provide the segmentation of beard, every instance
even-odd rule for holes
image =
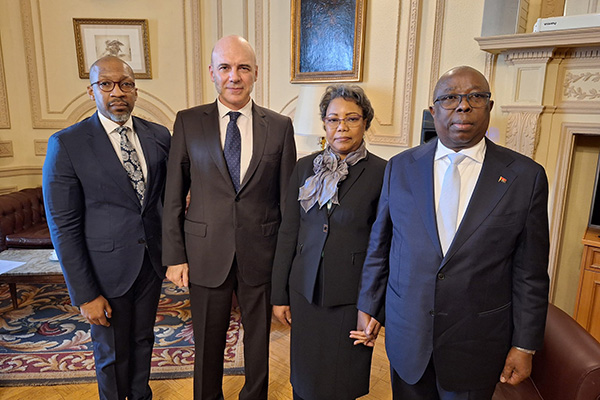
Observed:
[[[114,122],[119,123],[123,123],[127,121],[130,117],[132,112],[128,111],[127,112],[119,114],[109,113],[110,119]]]

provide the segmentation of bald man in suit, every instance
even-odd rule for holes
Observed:
[[[179,286],[189,286],[196,353],[194,375],[194,399],[222,399],[223,358],[233,293],[239,302],[244,330],[245,384],[239,395],[240,399],[267,399],[268,383],[269,335],[272,311],[270,303],[270,283],[272,266],[284,195],[296,158],[292,124],[289,118],[255,104],[250,96],[258,72],[254,50],[246,40],[238,36],[226,36],[214,45],[209,71],[219,96],[215,102],[179,112],[176,119],[168,170],[163,232],[164,237],[163,260],[168,267],[167,277]],[[186,213],[186,195],[190,191],[189,207]]]
[[[434,92],[434,102],[430,109],[434,119],[438,139],[405,151],[391,159],[387,165],[377,218],[372,229],[359,298],[359,325],[353,336],[361,343],[360,333],[373,336],[374,316],[386,305],[386,347],[391,366],[394,399],[413,400],[490,400],[497,382],[517,384],[530,375],[533,354],[543,343],[549,283],[547,271],[549,244],[547,205],[548,184],[544,169],[530,158],[494,144],[485,137],[493,104],[488,82],[481,73],[472,68],[464,66],[451,69],[439,79]]]

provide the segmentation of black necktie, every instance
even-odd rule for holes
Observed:
[[[235,189],[236,193],[239,191],[240,185],[240,169],[241,147],[241,134],[236,122],[241,113],[232,111],[228,113],[230,119],[226,131],[226,137],[224,147],[224,156],[228,167],[229,173]]]

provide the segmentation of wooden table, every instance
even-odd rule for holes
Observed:
[[[51,249],[8,249],[0,253],[0,260],[16,261],[25,262],[25,264],[1,274],[0,275],[0,284],[8,283],[12,301],[15,310],[18,306],[18,302],[16,290],[16,284],[33,283],[65,283],[64,278],[59,261],[50,261],[49,258],[53,250]]]

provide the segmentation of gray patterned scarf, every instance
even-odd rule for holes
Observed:
[[[303,186],[299,188],[299,193],[298,200],[306,213],[318,202],[320,209],[331,200],[331,204],[339,204],[338,199],[338,184],[347,178],[348,172],[348,167],[354,165],[367,156],[367,152],[364,140],[357,150],[348,154],[344,160],[334,153],[328,144],[323,153],[314,158],[313,165],[314,175],[307,178]]]

